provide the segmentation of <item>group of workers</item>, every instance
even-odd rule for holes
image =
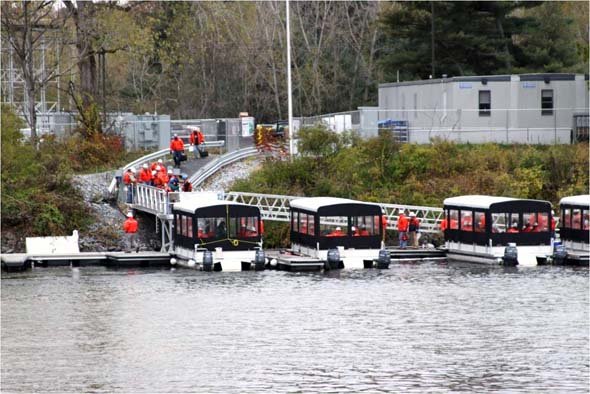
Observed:
[[[418,247],[418,243],[421,235],[419,232],[420,224],[420,220],[416,216],[415,212],[410,212],[408,217],[405,216],[405,210],[399,208],[398,213],[398,218],[397,225],[399,241],[399,245],[400,249],[406,249],[408,245],[414,247]]]
[[[196,126],[189,126],[189,142],[190,146],[189,150],[193,151],[195,160],[206,155],[203,146],[205,139],[200,127]],[[185,150],[184,141],[176,134],[174,134],[169,146],[170,152],[173,158],[175,168],[180,168],[181,162],[187,159],[186,155],[184,151]]]
[[[175,174],[171,168],[167,169],[160,158],[157,162],[150,164],[144,163],[139,172],[133,167],[127,169],[124,174],[122,181],[126,188],[127,194],[126,203],[132,203],[134,191],[137,184],[152,186],[171,192],[192,192],[192,185],[188,179],[188,175],[183,173],[179,176]]]

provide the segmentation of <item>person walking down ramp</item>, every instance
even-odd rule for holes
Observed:
[[[133,217],[133,213],[128,211],[127,218],[123,225],[123,229],[125,233],[126,241],[126,248],[125,252],[130,252],[134,250],[134,248],[137,253],[139,250],[139,246],[137,240],[137,236],[138,224],[137,220]]]
[[[176,167],[180,168],[180,164],[184,155],[184,145],[183,141],[179,138],[177,134],[174,134],[174,138],[172,140],[170,144],[170,152],[173,156],[174,162]]]

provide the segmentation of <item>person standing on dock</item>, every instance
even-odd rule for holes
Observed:
[[[406,249],[408,241],[408,233],[407,235],[408,228],[408,224],[409,226],[408,220],[405,215],[403,209],[399,209],[398,213],[399,215],[397,223],[397,227],[399,235],[399,245],[400,249]]]
[[[413,247],[418,247],[419,235],[419,224],[420,224],[419,220],[414,212],[410,212],[409,228],[409,235],[410,245]]]
[[[131,252],[134,248],[138,253],[139,249],[137,238],[138,222],[133,216],[133,212],[127,212],[127,218],[123,225],[123,229],[126,235],[126,252]]]

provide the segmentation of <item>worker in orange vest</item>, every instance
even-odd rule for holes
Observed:
[[[176,167],[180,168],[180,164],[182,160],[182,156],[184,155],[184,145],[183,141],[179,138],[177,134],[174,134],[174,138],[172,140],[170,144],[170,152],[173,156],[174,162]]]
[[[123,182],[125,185],[127,195],[126,199],[126,203],[131,204],[133,201],[133,196],[134,188],[137,182],[136,171],[134,167],[132,167],[127,169],[123,176]]]
[[[131,252],[134,248],[138,253],[139,249],[137,238],[138,222],[133,216],[133,212],[127,212],[127,218],[123,225],[123,229],[126,235],[126,253]]]
[[[152,172],[149,167],[147,163],[145,163],[140,171],[139,176],[139,181],[143,184],[147,185],[151,185],[152,181]]]
[[[397,227],[399,235],[399,245],[401,249],[407,249],[408,235],[407,233],[409,224],[408,218],[405,215],[403,209],[399,209],[398,213],[399,215],[397,223]]]

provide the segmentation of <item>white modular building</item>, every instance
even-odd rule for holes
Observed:
[[[392,129],[403,142],[428,143],[434,138],[460,142],[481,143],[485,142],[551,144],[588,140],[588,120],[589,106],[588,75],[557,73],[535,74],[481,76],[467,76],[380,84],[378,92],[378,107],[359,107],[365,121],[361,123],[361,132],[366,135],[376,135],[380,127]]]

